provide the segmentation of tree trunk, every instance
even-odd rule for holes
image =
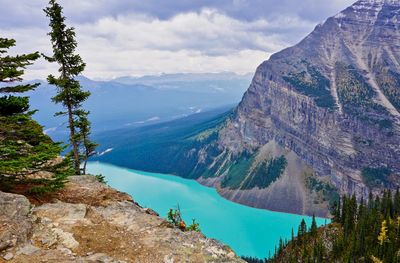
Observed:
[[[70,132],[70,141],[72,145],[73,150],[74,162],[74,166],[75,172],[77,175],[81,175],[80,166],[79,152],[77,142],[75,139],[75,128],[73,120],[72,105],[68,104],[67,106],[68,110],[68,117]]]
[[[83,174],[86,174],[86,168],[88,159],[87,155],[84,161],[83,168],[82,170]]]

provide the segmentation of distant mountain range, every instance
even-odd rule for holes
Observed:
[[[228,105],[235,105],[242,97],[251,80],[251,75],[240,75],[224,72],[226,73],[196,74],[164,74],[157,76],[147,76],[139,78],[124,77],[108,81],[96,81],[83,77],[78,78],[85,89],[91,91],[92,95],[84,106],[91,111],[90,118],[92,122],[94,132],[106,131],[130,126],[135,127],[180,118],[197,113]],[[53,114],[61,109],[58,105],[51,104],[51,98],[55,93],[55,87],[49,85],[44,81],[38,80],[41,84],[38,89],[30,93],[32,108],[40,110],[33,116],[46,128],[46,132],[56,140],[65,140],[67,135],[65,119],[61,117],[53,117]]]

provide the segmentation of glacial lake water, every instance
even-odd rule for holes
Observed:
[[[274,253],[274,248],[278,245],[280,237],[290,239],[292,227],[297,234],[298,225],[304,217],[309,227],[311,223],[311,218],[303,216],[252,208],[229,201],[220,196],[215,189],[206,187],[193,180],[189,180],[174,176],[133,170],[98,162],[89,162],[88,171],[93,174],[101,174],[105,176],[109,185],[121,191],[129,193],[141,206],[151,208],[165,218],[169,209],[174,208],[179,204],[184,220],[189,223],[194,217],[200,224],[201,230],[207,237],[217,239],[230,246],[237,254],[262,258]],[[328,220],[317,218],[317,225],[328,224]]]

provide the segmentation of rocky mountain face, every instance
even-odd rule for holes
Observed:
[[[328,202],[337,198],[338,194],[355,194],[359,197],[368,195],[369,191],[376,192],[383,187],[396,188],[400,183],[400,2],[389,0],[360,0],[335,16],[329,18],[297,45],[277,53],[258,67],[251,84],[233,115],[224,124],[199,134],[196,140],[208,142],[187,152],[182,157],[191,160],[196,159],[190,177],[198,178],[201,183],[216,187],[223,196],[234,201],[252,206],[286,212],[327,215]]]
[[[136,204],[129,195],[117,191],[99,182],[92,176],[73,176],[63,190],[54,194],[51,198],[30,200],[21,195],[0,192],[0,262],[100,262],[111,263],[134,262],[148,263],[191,262],[244,262],[234,254],[230,248],[221,244],[215,240],[206,238],[200,233],[191,231],[185,232],[171,226],[168,222],[160,218],[153,210],[143,208]]]

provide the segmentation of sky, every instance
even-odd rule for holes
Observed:
[[[93,79],[105,80],[123,76],[139,76],[166,73],[197,73],[230,71],[240,74],[254,72],[257,66],[272,54],[282,49],[295,44],[312,31],[315,26],[353,3],[356,0],[170,0],[58,0],[64,8],[64,14],[67,18],[67,24],[74,27],[77,35],[78,51],[87,65],[84,75]],[[0,0],[0,37],[13,38],[17,40],[17,46],[12,49],[13,54],[37,51],[51,55],[50,41],[48,35],[48,20],[43,11],[47,4],[47,0]],[[41,59],[26,71],[26,79],[45,79],[48,74],[56,72],[56,66]]]

